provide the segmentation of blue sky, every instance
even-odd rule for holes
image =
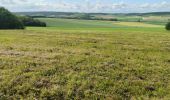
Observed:
[[[170,0],[0,0],[0,6],[6,7],[7,8],[12,11],[18,12],[23,11],[56,11],[73,12],[94,12],[113,13],[124,13],[143,12],[151,12],[166,11],[170,11]]]

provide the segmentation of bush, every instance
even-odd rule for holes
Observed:
[[[169,21],[166,25],[166,30],[170,30],[170,23]]]
[[[114,18],[110,19],[108,20],[110,21],[118,21],[118,19]]]
[[[44,22],[42,22],[36,19],[30,18],[32,17],[23,16],[21,17],[20,18],[25,26],[33,26],[42,27],[46,27],[46,23]]]
[[[19,19],[19,18],[14,15],[6,9],[2,7],[0,7],[0,29],[24,29],[24,25],[23,24]]]

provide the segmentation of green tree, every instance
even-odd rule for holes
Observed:
[[[170,22],[167,23],[165,28],[167,29],[165,30],[170,30]]]
[[[45,22],[41,22],[40,20],[32,18],[28,16],[19,16],[20,20],[22,21],[25,26],[31,26],[42,27],[46,27],[47,26]]]
[[[0,7],[0,29],[24,29],[24,25],[23,24],[19,19],[19,18],[14,15],[6,9],[2,7]]]

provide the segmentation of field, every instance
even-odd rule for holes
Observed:
[[[21,99],[27,100],[38,99],[51,100],[56,99],[60,100],[65,99],[72,99],[79,100],[83,99],[88,100],[94,99],[109,100],[150,100],[168,100],[170,96],[170,32],[165,30],[162,26],[158,25],[135,23],[136,25],[129,25],[134,23],[117,23],[106,21],[65,20],[64,19],[40,19],[47,22],[49,27],[45,28],[28,27],[26,30],[0,30],[0,99],[4,100]]]
[[[106,20],[113,19],[117,19],[118,21],[129,22],[142,22],[151,24],[160,25],[165,25],[169,20],[170,22],[170,12],[160,12],[144,13],[114,13],[116,14],[108,13],[76,13],[60,12],[19,12],[21,13],[17,13],[15,14],[22,15],[27,15],[37,18],[37,15],[41,15],[41,17],[45,17],[49,18],[53,17],[58,18],[80,19],[106,19],[104,20],[108,19]],[[66,20],[70,22],[72,20]],[[61,22],[61,20],[57,20],[60,22]],[[89,17],[87,18],[87,16],[91,16]],[[85,16],[86,16],[86,17],[82,17]],[[48,20],[47,18],[46,20]]]
[[[165,26],[161,25],[156,25],[151,23],[150,25],[148,21],[148,25],[147,23],[139,22],[123,22],[115,21],[117,22],[111,21],[107,21],[91,20],[82,20],[72,19],[68,19],[52,18],[38,18],[38,19],[46,22],[49,27],[55,27],[65,29],[65,28],[68,29],[68,28],[71,29],[77,29],[84,28],[82,29],[88,28],[97,30],[103,28],[110,30],[110,29],[112,30],[116,30],[113,28],[125,28],[134,27],[132,28],[137,27],[144,27],[148,28],[148,27],[152,28],[154,27],[161,28]]]

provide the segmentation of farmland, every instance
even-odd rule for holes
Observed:
[[[93,21],[70,19],[38,18],[41,20],[47,22],[48,27],[44,28],[36,27],[28,27],[24,30],[0,30],[0,99],[24,99],[28,100],[35,99],[78,99],[96,99],[117,100],[128,99],[126,100],[135,99],[144,99],[157,100],[170,98],[170,32],[165,30],[163,26],[144,23],[130,22]]]

